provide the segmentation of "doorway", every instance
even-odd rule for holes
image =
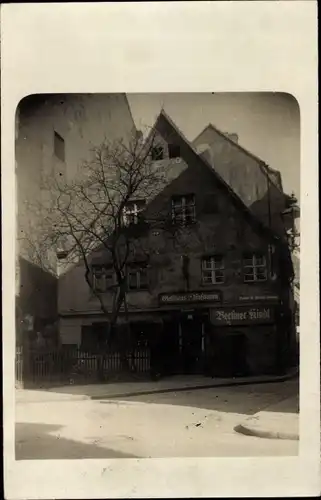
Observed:
[[[172,375],[176,374],[180,372],[180,356],[179,333],[179,323],[177,320],[169,319],[164,321],[163,326],[162,339],[160,349],[160,354],[162,362],[162,371],[164,375]]]
[[[181,334],[182,356],[182,366],[184,374],[198,374],[202,373],[202,338],[203,332],[202,323],[202,319],[193,315],[187,315],[182,317],[181,322]]]
[[[245,376],[248,374],[247,351],[247,341],[246,334],[241,331],[232,331],[227,327],[223,327],[216,330],[212,337],[210,360],[210,368],[209,370],[212,376],[221,377],[234,377]]]
[[[230,336],[230,356],[232,372],[234,377],[243,376],[247,376],[247,341],[246,336],[242,333],[237,332]]]

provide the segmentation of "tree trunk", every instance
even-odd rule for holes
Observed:
[[[107,333],[103,343],[99,345],[99,347],[97,357],[97,378],[99,382],[105,382],[106,378],[106,376],[104,368],[105,361],[108,354],[111,350],[112,332],[114,328],[114,324],[110,322],[107,322]]]
[[[124,299],[125,320],[126,324],[125,339],[124,345],[126,358],[126,368],[129,372],[136,371],[134,362],[133,357],[133,349],[132,342],[131,329],[129,319],[127,297],[125,292]],[[130,356],[130,360],[128,359],[128,355]]]

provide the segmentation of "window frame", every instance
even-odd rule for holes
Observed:
[[[192,224],[196,222],[196,196],[192,193],[181,195],[176,195],[172,196],[171,201],[171,213],[172,223],[174,224],[186,226]],[[181,202],[181,207],[179,213],[181,214],[179,218],[177,216],[177,212],[175,215],[175,209],[178,209],[175,206],[175,201],[177,204],[177,200]],[[190,221],[186,220],[187,215],[186,210],[192,208],[192,215]],[[192,198],[192,203],[187,203],[188,198]]]
[[[92,290],[96,293],[106,293],[115,283],[115,275],[112,269],[109,267],[102,265],[98,265],[96,264],[92,266]],[[96,273],[99,270],[101,273],[101,279],[103,279],[103,286],[98,288],[96,284],[96,280],[98,280]]]
[[[156,145],[151,148],[151,160],[154,161],[160,161],[164,159],[165,155],[164,147],[161,145]]]
[[[122,213],[122,222],[125,227],[127,227],[131,225],[135,225],[139,223],[141,214],[145,209],[146,207],[146,200],[139,199],[135,199],[128,202],[124,207]],[[131,219],[129,218],[133,217],[135,219],[132,221],[127,221],[127,218]],[[129,208],[130,205],[133,205],[134,208],[132,209]],[[140,208],[139,204],[141,204]]]
[[[268,279],[268,267],[267,258],[264,252],[245,252],[242,257],[243,279],[243,283],[255,283],[266,282]],[[259,278],[259,275],[264,275],[264,278]],[[247,263],[246,265],[246,261],[250,261],[251,259],[251,264]],[[252,270],[252,272],[246,272],[246,270]],[[250,276],[253,276],[253,278],[249,279]]]
[[[226,277],[225,273],[226,269],[225,264],[225,256],[222,254],[213,254],[207,255],[202,257],[201,262],[201,277],[202,285],[205,286],[218,285],[222,285],[225,283]],[[204,280],[204,273],[210,273],[211,280],[207,282]],[[209,267],[205,267],[204,264],[207,262],[211,263]],[[219,273],[223,279],[219,280],[218,278]]]
[[[127,290],[131,292],[134,291],[143,291],[148,290],[149,286],[148,279],[148,272],[147,267],[140,265],[132,265],[127,267]],[[135,275],[136,285],[135,287],[130,286],[130,277],[131,275]],[[142,287],[142,275],[144,272],[145,278],[144,283]]]

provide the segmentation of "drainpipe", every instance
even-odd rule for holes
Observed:
[[[267,185],[268,205],[268,226],[271,231],[271,207],[270,188],[270,180],[266,169],[267,181]],[[268,247],[270,274],[273,274],[272,263],[272,258],[271,245],[268,246]]]

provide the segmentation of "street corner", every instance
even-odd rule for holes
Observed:
[[[290,425],[287,425],[288,419],[286,421],[282,421],[280,416],[279,422],[272,421],[268,418],[263,418],[259,416],[247,419],[234,427],[234,432],[248,436],[266,439],[275,439],[284,440],[299,441],[298,420],[294,418]]]

